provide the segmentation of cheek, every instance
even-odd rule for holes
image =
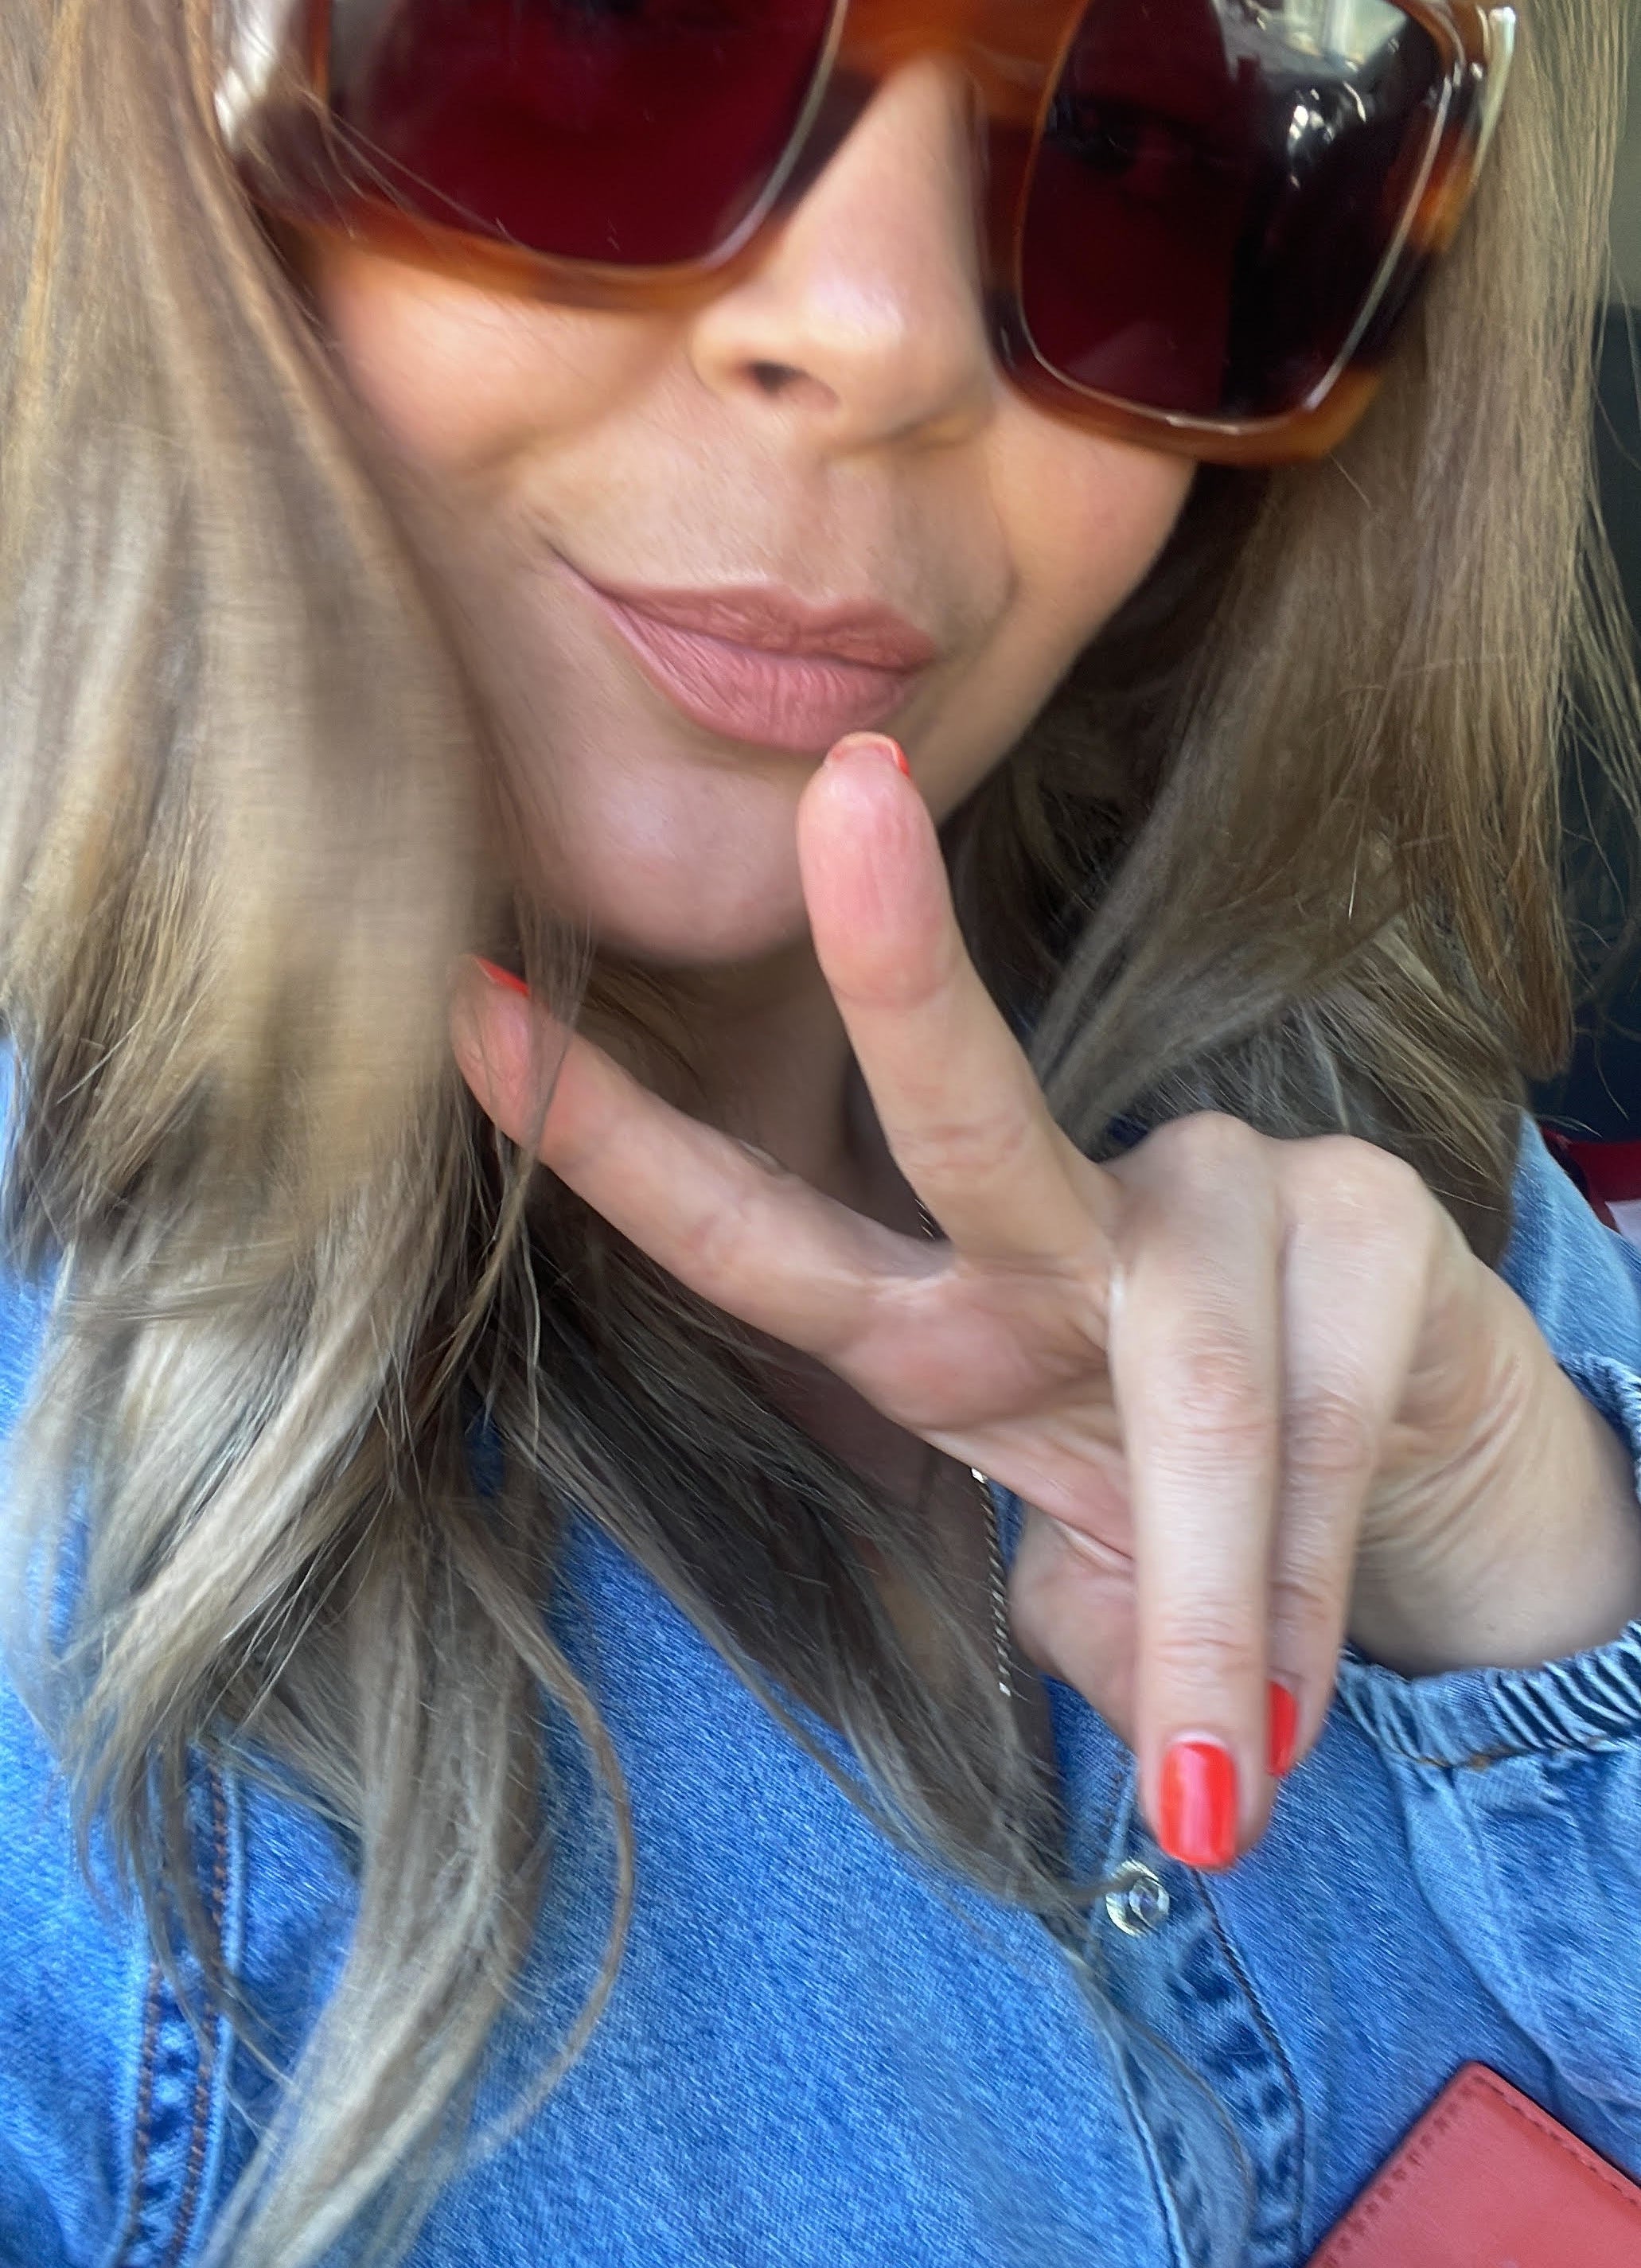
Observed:
[[[315,299],[350,383],[395,449],[411,462],[434,474],[480,471],[556,435],[572,435],[609,415],[612,405],[644,380],[665,346],[659,324],[578,313],[504,298],[360,251],[326,244],[315,249],[310,271]]]
[[[1089,641],[1142,583],[1176,526],[1196,475],[1188,460],[1085,434],[1029,410],[1014,420],[998,456],[993,491],[1024,589],[1054,642],[1075,652]]]

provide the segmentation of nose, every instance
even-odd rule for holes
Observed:
[[[761,262],[693,317],[689,350],[696,372],[711,389],[762,416],[798,422],[811,444],[835,455],[905,441],[935,444],[961,438],[984,420],[998,385],[982,310],[975,199],[975,153],[966,82],[946,64],[931,58],[909,64],[890,76],[776,235]]]

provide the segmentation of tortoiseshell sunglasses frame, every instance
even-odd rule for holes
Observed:
[[[1081,387],[1045,363],[1035,349],[1020,306],[1019,252],[1032,170],[1059,69],[1089,0],[836,0],[806,104],[764,194],[729,240],[702,259],[654,269],[562,259],[437,222],[364,188],[329,131],[326,85],[331,0],[293,0],[294,35],[250,100],[231,60],[218,84],[218,122],[253,197],[271,213],[303,227],[366,242],[393,256],[501,290],[566,305],[620,311],[682,310],[724,289],[754,265],[768,235],[821,171],[888,74],[931,54],[957,62],[971,82],[986,163],[978,251],[994,352],[1011,383],[1045,410],[1097,433],[1211,462],[1262,466],[1326,456],[1347,436],[1375,394],[1394,328],[1433,261],[1451,243],[1473,190],[1498,118],[1516,37],[1516,11],[1479,0],[1389,0],[1433,40],[1444,72],[1441,109],[1422,176],[1343,351],[1304,402],[1261,420],[1204,418],[1136,404]],[[229,20],[246,12],[248,0],[230,0]]]

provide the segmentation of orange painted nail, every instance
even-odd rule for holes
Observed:
[[[1172,1743],[1164,1755],[1159,1784],[1158,1837],[1165,1851],[1182,1863],[1196,1868],[1224,1868],[1235,1858],[1238,1814],[1238,1781],[1234,1759],[1220,1742],[1200,1739],[1180,1739]]]
[[[1291,1770],[1298,1748],[1299,1714],[1297,1698],[1288,1687],[1273,1679],[1269,1685],[1268,1734],[1269,1738],[1268,1769],[1272,1778],[1282,1778]]]
[[[490,982],[515,991],[527,998],[531,997],[528,986],[520,976],[481,956],[474,955],[475,963]]]
[[[828,753],[828,762],[848,754],[873,754],[894,762],[905,777],[911,777],[911,768],[903,750],[893,738],[886,734],[872,733],[849,734],[836,743]]]

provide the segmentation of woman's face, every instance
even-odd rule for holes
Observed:
[[[900,738],[937,818],[952,811],[1004,755],[1084,645],[1143,578],[1177,519],[1191,476],[1181,461],[1079,432],[1026,403],[998,379],[976,290],[969,132],[961,80],[932,61],[893,77],[754,272],[688,314],[592,313],[506,298],[334,243],[315,251],[315,289],[348,372],[421,497],[424,539],[461,619],[523,792],[530,874],[609,950],[656,965],[721,968],[768,957],[804,936],[793,821],[798,795],[833,739],[857,726],[884,725]]]

